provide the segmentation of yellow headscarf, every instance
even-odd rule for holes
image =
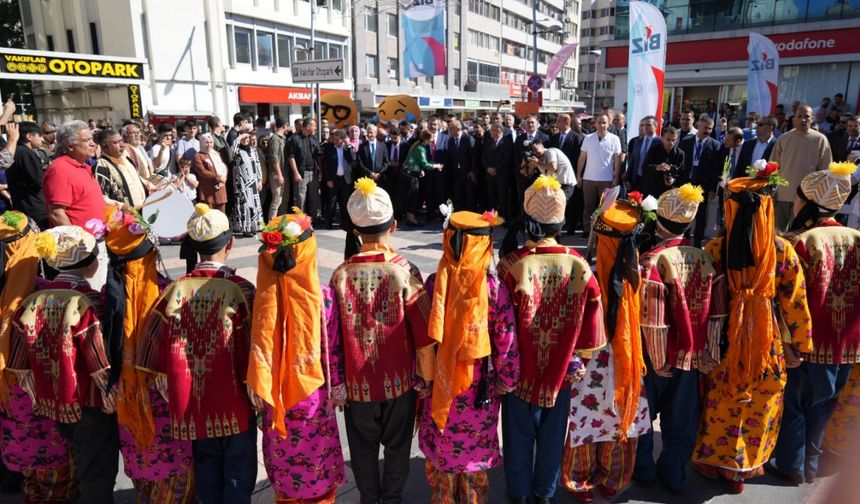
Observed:
[[[327,382],[321,358],[324,330],[322,323],[323,297],[318,275],[317,244],[308,217],[291,214],[277,217],[265,227],[276,230],[285,218],[291,223],[302,223],[302,232],[296,236],[300,240],[285,251],[261,251],[258,260],[257,288],[254,303],[251,338],[252,342],[247,379],[248,386],[264,401],[273,407],[272,424],[282,437],[287,435],[284,416],[287,411]],[[264,242],[268,235],[264,232]]]
[[[608,333],[611,325],[607,323],[607,331],[613,353],[613,359],[615,383],[615,402],[621,416],[620,426],[620,436],[626,440],[627,433],[635,418],[642,386],[641,378],[646,372],[642,350],[639,322],[640,310],[640,299],[639,290],[641,282],[636,281],[634,286],[626,277],[623,282],[622,294],[618,297],[614,328],[614,333]],[[612,270],[616,264],[623,235],[633,232],[640,220],[640,210],[621,200],[615,202],[601,214],[595,226],[597,237],[597,278],[600,286],[602,299],[610,300]],[[638,266],[638,253],[630,266]],[[607,306],[605,312],[609,318],[610,310]]]
[[[1,274],[5,277],[0,292],[0,374],[6,367],[9,355],[11,320],[21,302],[35,290],[35,283],[39,270],[39,256],[35,246],[36,234],[29,227],[28,219],[23,213],[15,211],[7,211],[0,218],[0,239],[5,245],[5,251],[0,251],[4,254],[5,266]],[[9,392],[7,381],[0,376],[0,402],[5,402]]]
[[[475,360],[490,356],[491,350],[488,322],[489,301],[488,296],[487,271],[493,255],[492,226],[500,224],[501,220],[492,213],[482,215],[470,212],[457,212],[452,214],[443,239],[443,255],[439,263],[435,280],[432,305],[428,325],[428,336],[439,343],[433,387],[432,408],[431,414],[438,428],[444,430],[449,414],[450,407],[455,397],[468,389],[473,383]]]

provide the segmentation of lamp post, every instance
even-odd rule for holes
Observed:
[[[592,93],[592,116],[596,116],[596,96],[597,92],[596,90],[597,72],[599,64],[599,58],[602,54],[602,50],[598,49],[589,51],[589,53],[597,56],[598,57],[595,61],[594,66],[593,86]]]

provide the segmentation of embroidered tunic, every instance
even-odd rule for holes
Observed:
[[[489,328],[492,350],[486,375],[482,365],[475,365],[472,384],[466,391],[458,395],[451,404],[448,422],[444,431],[440,432],[431,415],[432,398],[424,401],[419,421],[419,447],[429,462],[437,469],[443,472],[468,473],[488,470],[502,463],[498,437],[498,424],[501,395],[514,388],[519,376],[519,354],[515,330],[516,322],[512,299],[506,286],[494,275],[487,275],[489,294]],[[483,381],[487,389],[488,403],[476,407],[475,403]],[[427,290],[432,296],[435,274],[427,279]]]
[[[558,244],[554,239],[546,239],[536,244],[531,243],[503,258],[498,267],[498,275],[511,291],[517,315],[517,333],[520,356],[520,379],[513,393],[521,399],[541,407],[553,407],[560,389],[573,385],[571,362],[575,351],[584,351],[602,347],[606,342],[599,286],[587,263],[575,250]]]
[[[682,238],[672,238],[662,242],[641,257],[643,284],[641,291],[641,314],[640,325],[645,343],[645,347],[654,369],[661,369],[666,364],[682,370],[698,369],[707,350],[715,362],[719,360],[719,341],[722,327],[726,317],[725,288],[725,277],[716,270],[712,259],[703,250],[689,246],[689,242]]]
[[[860,363],[860,278],[856,275],[860,267],[860,231],[844,227],[834,220],[826,220],[794,237],[795,248],[805,273],[807,289],[807,300],[812,318],[815,322],[813,326],[813,351],[802,356],[806,361],[815,364],[847,364]]]
[[[781,421],[783,392],[787,379],[783,354],[783,341],[797,345],[803,353],[812,349],[811,322],[807,307],[803,272],[796,254],[788,241],[775,237],[774,297],[761,300],[761,295],[741,291],[728,294],[733,306],[737,303],[766,302],[774,316],[771,320],[759,321],[767,331],[767,348],[756,349],[766,361],[763,373],[735,389],[730,384],[728,370],[735,370],[742,365],[725,358],[709,373],[702,420],[692,460],[725,469],[742,472],[755,471],[752,475],[758,474],[775,447]],[[733,307],[728,324],[742,324],[738,338],[752,340],[751,326]],[[706,249],[720,269],[724,237],[718,237],[707,244]]]
[[[35,399],[34,411],[57,422],[74,423],[81,419],[82,407],[113,409],[113,397],[107,394],[109,362],[105,349],[98,316],[99,296],[84,280],[71,281],[61,274],[55,282],[50,282],[22,302],[13,319],[8,370],[16,375],[19,385]]]
[[[268,477],[278,498],[293,499],[312,499],[321,497],[345,481],[344,463],[335,411],[331,399],[347,397],[341,369],[342,353],[339,337],[337,308],[328,287],[322,286],[323,293],[325,333],[322,348],[322,358],[328,382],[286,412],[285,423],[288,434],[284,439],[272,428],[271,407],[265,410],[263,421],[263,454]]]
[[[191,440],[231,436],[246,431],[251,427],[252,412],[245,385],[250,342],[250,318],[254,288],[247,280],[234,275],[232,271],[214,263],[203,262],[191,273],[171,284],[162,295],[150,316],[160,319],[148,325],[146,333],[142,335],[137,353],[138,367],[165,375],[173,438]]]
[[[430,299],[423,287],[420,270],[389,248],[365,244],[362,252],[350,258],[334,271],[331,283],[340,311],[340,329],[343,341],[345,378],[348,400],[364,402],[393,399],[412,389],[416,367],[415,350],[435,343],[427,337],[427,324],[430,307]],[[421,372],[424,367],[419,361],[419,375],[432,377],[432,373]]]

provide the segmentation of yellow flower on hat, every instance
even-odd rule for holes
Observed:
[[[39,256],[45,259],[54,259],[57,255],[57,241],[53,234],[47,231],[36,234],[35,246]]]
[[[673,222],[681,224],[688,224],[695,218],[699,204],[704,201],[703,190],[700,186],[696,186],[688,183],[663,193],[658,199],[657,214],[660,218]]]
[[[354,183],[354,190],[359,191],[366,197],[370,196],[377,188],[377,184],[371,179],[367,177],[362,177]]]
[[[832,162],[829,166],[829,171],[836,175],[852,175],[857,169],[857,165],[851,162]]]
[[[540,175],[531,186],[525,190],[523,210],[534,220],[542,224],[560,224],[564,222],[566,203],[566,198],[559,182],[555,176]]]
[[[809,174],[803,178],[800,184],[800,190],[804,197],[825,210],[838,211],[846,201],[850,193],[852,182],[851,177],[857,168],[852,162],[838,163],[834,162],[829,165],[828,170],[816,171]]]
[[[355,190],[350,197],[347,204],[348,213],[354,225],[361,231],[361,228],[370,228],[390,223],[393,219],[393,205],[387,192],[381,188],[370,178],[364,177],[355,182],[354,186]]]
[[[229,231],[231,228],[229,220],[224,213],[216,209],[212,209],[207,205],[203,203],[199,203],[195,205],[195,212],[188,221],[187,226],[188,234],[189,238],[196,242],[204,242],[215,238]]]
[[[555,175],[549,176],[542,174],[536,179],[532,185],[535,189],[539,190],[544,189],[560,189],[561,185],[556,176]]]
[[[686,183],[679,187],[678,195],[681,200],[686,202],[698,204],[704,202],[703,190],[701,186]]]

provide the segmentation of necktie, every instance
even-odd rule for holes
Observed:
[[[847,147],[847,151],[849,151],[854,150],[857,146],[858,142],[858,138],[854,137],[856,138],[849,138],[848,146]]]
[[[436,143],[435,138],[433,139],[431,139],[430,147],[431,157],[435,160]]]
[[[566,135],[566,133],[560,133],[559,136],[559,140],[558,147],[560,148],[563,146]]]
[[[399,145],[395,145],[394,147],[392,159],[397,160],[399,159]]]
[[[644,163],[644,160],[650,147],[651,137],[644,137],[642,140],[640,150],[638,162],[637,167],[637,175],[642,175],[642,167]]]
[[[694,155],[694,161],[697,163],[700,159],[703,147],[703,143],[701,139],[697,139]]]
[[[370,145],[371,156],[372,164],[372,169],[375,170],[376,166],[376,157],[375,142],[372,142],[368,145]]]
[[[733,171],[735,167],[737,159],[737,148],[732,148],[731,153],[731,158],[730,167]]]

